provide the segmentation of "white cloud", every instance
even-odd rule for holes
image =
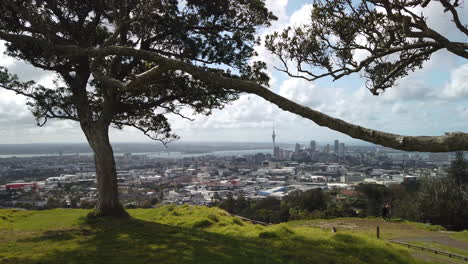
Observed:
[[[454,41],[466,41],[466,36],[458,30],[452,20],[452,16],[450,12],[444,12],[445,9],[439,1],[430,1],[428,6],[425,9],[419,6],[410,10],[418,15],[423,14],[427,19],[426,23],[427,23],[429,27],[448,38],[452,39]],[[457,8],[458,14],[461,20],[462,24],[467,25],[466,17],[468,17],[468,9],[466,6],[462,6]]]
[[[445,86],[440,95],[440,99],[462,99],[468,95],[468,63],[460,66],[451,73],[451,79],[449,83]]]
[[[295,78],[291,78],[284,81],[281,85],[279,89],[279,95],[280,95],[303,105],[315,108],[319,106],[324,103],[328,96],[327,90],[319,88],[313,83],[302,79]]]
[[[288,14],[287,16],[286,8],[288,4],[288,0],[266,0],[265,3],[266,3],[266,7],[278,18],[278,22],[274,22],[277,23],[284,23],[283,21],[288,19]]]
[[[294,12],[291,16],[289,21],[288,26],[297,27],[299,27],[308,23],[311,21],[311,13],[313,9],[313,8],[312,4],[305,4],[298,10]]]
[[[427,80],[422,80],[415,77],[411,76],[403,78],[399,81],[397,86],[391,88],[386,90],[385,92],[380,95],[384,100],[392,102],[396,101],[417,100],[425,100],[433,92]]]
[[[267,6],[278,18],[278,20],[272,23],[272,26],[268,28],[261,31],[259,35],[262,41],[261,45],[257,46],[255,49],[258,54],[253,60],[259,60],[264,62],[267,64],[268,70],[267,72],[271,79],[269,84],[274,87],[278,81],[278,71],[275,70],[274,67],[281,67],[282,65],[279,59],[268,51],[264,44],[266,36],[275,32],[276,31],[281,31],[286,28],[290,26],[297,27],[295,26],[300,26],[310,21],[310,13],[312,10],[312,4],[306,4],[296,11],[290,16],[287,15],[286,10],[288,0],[270,0],[266,2]]]
[[[5,41],[1,41],[0,39],[0,66],[2,66],[6,67],[14,63],[14,59],[5,55],[4,54],[6,50]]]
[[[391,111],[396,114],[404,114],[408,113],[408,110],[406,106],[405,106],[401,103],[395,103],[392,107]]]

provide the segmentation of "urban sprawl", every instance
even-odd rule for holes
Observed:
[[[316,188],[332,190],[344,199],[349,195],[353,195],[353,188],[360,183],[369,183],[386,185],[397,184],[407,181],[415,181],[420,177],[446,175],[446,169],[452,158],[452,153],[415,153],[403,152],[375,146],[348,146],[336,140],[331,144],[317,144],[315,140],[306,145],[296,144],[294,149],[282,149],[277,145],[275,132],[272,133],[273,147],[269,153],[223,156],[207,154],[189,157],[169,158],[162,155],[127,154],[116,156],[119,192],[121,201],[127,208],[138,207],[150,207],[160,204],[181,204],[210,205],[229,197],[241,194],[250,199],[263,199],[270,196],[280,199],[294,190],[304,191]],[[60,154],[55,156],[19,157],[0,158],[0,207],[11,207],[35,209],[60,207],[85,208],[93,207],[97,197],[95,169],[93,155],[64,155]]]

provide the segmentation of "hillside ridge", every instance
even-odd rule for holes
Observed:
[[[341,230],[334,234],[327,229],[305,225],[306,221],[279,224],[270,226],[257,225],[231,216],[226,212],[218,208],[187,206],[169,206],[153,209],[137,209],[129,210],[132,219],[116,219],[104,218],[90,219],[85,217],[90,210],[76,209],[58,209],[42,211],[28,211],[0,209],[0,263],[174,263],[403,263],[424,263],[412,258],[407,250],[384,241],[375,239],[363,232],[352,232]]]

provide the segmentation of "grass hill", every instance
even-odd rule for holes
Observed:
[[[43,211],[0,210],[0,263],[184,263],[336,263],[424,263],[412,258],[408,251],[398,246],[374,238],[366,232],[345,231],[331,234],[330,229],[314,225],[318,222],[295,222],[264,227],[240,220],[217,208],[197,207],[185,205],[180,207],[166,206],[156,209],[139,209],[129,210],[132,219],[99,219],[91,220],[84,218],[89,211],[78,209],[59,209]]]

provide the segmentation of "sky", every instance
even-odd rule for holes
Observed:
[[[287,77],[285,74],[275,71],[273,67],[280,64],[262,45],[256,48],[259,55],[256,59],[266,61],[269,68],[268,72],[271,77],[270,89],[292,100],[337,118],[369,128],[406,135],[440,135],[446,132],[462,131],[468,133],[468,61],[444,51],[436,52],[423,68],[400,80],[397,86],[378,96],[371,95],[358,74],[333,82],[328,79],[312,82]],[[306,142],[312,140],[323,142],[332,142],[335,138],[353,145],[363,143],[345,135],[317,125],[311,121],[283,111],[276,106],[254,95],[242,95],[239,100],[231,103],[221,110],[216,110],[209,116],[197,116],[195,121],[189,121],[175,116],[169,117],[174,131],[181,137],[181,141],[196,142],[271,142],[272,126],[276,128],[277,142]],[[44,127],[37,127],[32,115],[25,105],[26,99],[0,88],[0,144],[87,142],[77,122],[58,120],[51,121]],[[312,9],[311,1],[297,0],[266,0],[267,7],[279,18],[270,27],[259,32],[260,37],[264,38],[268,34],[288,26],[297,26],[307,22]],[[44,85],[52,85],[53,75],[49,72],[36,69],[22,62],[0,55],[0,65],[4,66],[24,80],[34,80]],[[466,38],[458,34],[451,21],[448,13],[443,13],[438,2],[433,1],[424,11],[430,26],[449,37],[467,42]],[[130,128],[110,131],[111,142],[152,142],[138,131]],[[468,3],[460,9],[459,16],[464,24],[468,24]],[[0,42],[0,54],[4,52],[4,43]]]

